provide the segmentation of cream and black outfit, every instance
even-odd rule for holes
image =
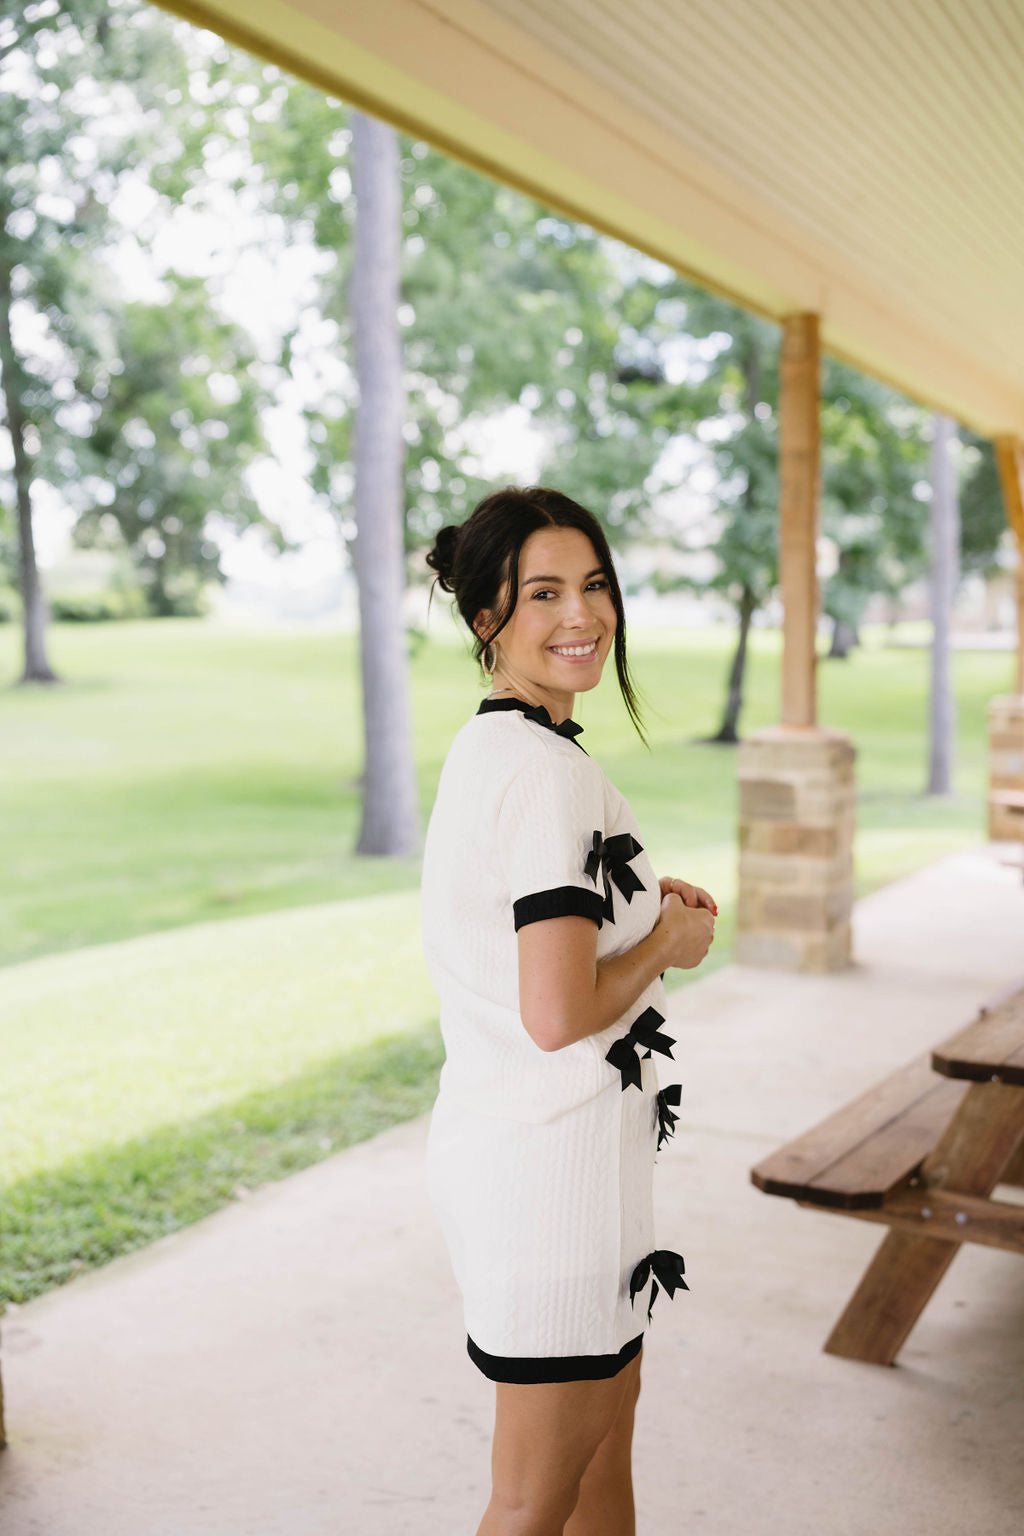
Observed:
[[[519,1012],[517,930],[530,922],[573,913],[596,923],[598,960],[630,950],[659,920],[661,893],[629,804],[576,739],[582,728],[570,719],[555,726],[547,710],[512,697],[487,699],[455,735],[443,767],[425,841],[421,890],[425,960],[441,1002],[440,1023],[446,1054],[427,1138],[427,1181],[464,1304],[468,1354],[486,1376],[503,1382],[561,1381],[612,1376],[639,1352],[658,1290],[686,1289],[681,1255],[655,1246],[652,1199],[654,1156],[675,1123],[679,1083],[659,1089],[655,1058],[671,1059],[673,1041],[663,1030],[666,992],[657,977],[620,1019],[600,1032],[555,1051],[544,1052],[524,1029]]]

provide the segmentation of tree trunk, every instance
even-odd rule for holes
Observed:
[[[932,624],[931,667],[929,795],[951,793],[956,714],[950,662],[950,632],[953,601],[959,578],[959,518],[950,447],[956,428],[950,417],[936,412],[933,416],[931,455],[931,551],[930,596]]]
[[[828,654],[830,659],[847,659],[852,648],[859,644],[859,635],[856,627],[843,620],[837,618],[833,620],[833,631],[830,649]]]
[[[730,670],[723,716],[719,731],[707,739],[711,743],[734,744],[739,741],[738,728],[742,702],[748,639],[751,621],[757,606],[753,590],[744,583],[738,607],[739,627],[737,645]],[[760,351],[757,342],[753,339],[742,363],[745,386],[745,408],[748,420],[754,421],[760,395],[761,374]],[[754,489],[749,480],[742,498],[748,509],[753,503]]]
[[[21,400],[20,371],[12,340],[10,318],[12,299],[10,267],[0,264],[0,388],[3,392],[7,426],[11,441],[18,522],[20,580],[23,608],[24,667],[21,682],[53,682],[57,680],[48,663],[45,638],[46,607],[39,579],[35,553],[31,503],[31,464],[25,441],[26,414]]]
[[[403,454],[402,422],[404,406],[401,343],[398,318],[401,235],[401,194],[397,134],[390,126],[356,111],[351,114],[354,187],[357,207],[351,299],[359,396],[354,443],[356,532],[355,567],[358,590],[365,763],[361,826],[356,853],[408,855],[419,849],[419,819],[412,744],[407,645],[404,623]]]
[[[756,605],[753,592],[744,585],[738,609],[739,629],[737,645],[730,670],[726,703],[722,721],[718,732],[708,740],[715,743],[734,744],[738,742],[738,723],[742,705],[748,637],[752,618]]]

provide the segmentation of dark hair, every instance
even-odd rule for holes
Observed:
[[[547,526],[577,528],[589,538],[607,576],[617,619],[614,641],[615,664],[621,692],[632,722],[647,746],[639,713],[637,695],[628,671],[623,600],[607,539],[599,522],[591,512],[558,491],[548,488],[507,486],[481,499],[464,524],[443,526],[425,560],[438,573],[434,584],[453,594],[461,614],[474,637],[473,653],[478,664],[486,647],[510,621],[518,602],[518,573],[521,548],[531,533]],[[508,581],[508,593],[495,627],[487,637],[478,636],[473,621],[482,608],[496,611],[501,586]]]

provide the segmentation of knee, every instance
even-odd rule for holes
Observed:
[[[564,1526],[576,1507],[580,1494],[580,1485],[578,1481],[570,1487],[518,1493],[497,1488],[493,1490],[487,1514],[491,1522],[485,1529],[499,1536],[561,1536]]]

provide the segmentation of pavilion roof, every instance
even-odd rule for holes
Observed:
[[[747,308],[775,319],[804,309],[818,313],[823,348],[985,435],[1024,433],[1024,0],[859,0],[855,6],[812,0],[310,0],[160,0],[169,7],[572,216],[646,251]]]

